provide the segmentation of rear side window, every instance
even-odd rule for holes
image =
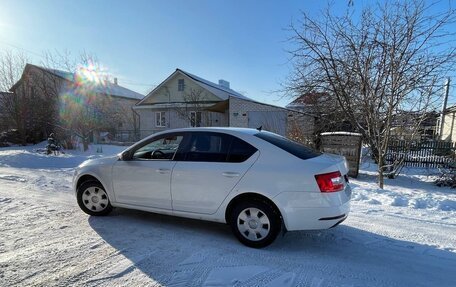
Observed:
[[[193,132],[190,139],[186,145],[186,147],[180,154],[177,160],[181,160],[197,162],[223,162],[238,163],[243,162],[252,156],[257,150],[256,148],[240,139],[230,135],[221,133],[205,132]]]
[[[222,162],[226,161],[227,156],[229,147],[229,141],[226,140],[225,135],[221,134],[201,133],[194,133],[192,137],[186,157],[186,161],[209,162]]]
[[[243,162],[252,156],[257,150],[256,148],[240,139],[235,137],[233,137],[229,136],[233,139],[232,140],[228,156],[227,161],[230,162],[236,163]]]
[[[321,155],[321,153],[303,145],[299,143],[278,135],[272,133],[266,132],[258,132],[255,136],[268,142],[278,147],[299,158],[304,159],[309,159]]]

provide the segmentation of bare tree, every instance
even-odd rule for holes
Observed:
[[[131,109],[124,104],[117,101],[108,94],[108,88],[102,88],[108,85],[109,80],[109,76],[98,61],[96,57],[85,52],[74,58],[67,52],[62,53],[47,53],[45,59],[42,64],[47,70],[60,69],[64,72],[62,77],[56,77],[54,73],[43,73],[43,78],[41,83],[48,88],[47,93],[52,94],[58,97],[59,107],[59,111],[58,120],[54,122],[54,126],[56,127],[69,138],[75,136],[81,140],[83,144],[83,149],[87,151],[91,135],[96,131],[115,131],[118,127],[118,123],[125,122],[127,114],[132,114]]]
[[[198,89],[192,88],[183,94],[183,101],[180,105],[176,105],[174,109],[180,118],[187,122],[192,126],[210,126],[210,120],[209,113],[205,110],[211,102],[207,102],[207,97],[205,91],[202,89]]]
[[[24,115],[27,113],[28,102],[27,104],[26,99],[23,95],[5,95],[0,98],[0,106],[3,116],[4,126],[11,127],[18,130],[19,134],[20,134],[22,143],[25,144],[26,138],[26,126],[27,126]],[[24,68],[28,60],[24,54],[20,53],[15,53],[11,51],[0,51],[0,92],[8,92],[21,77]]]
[[[0,54],[0,91],[12,90],[15,95],[0,97],[0,103],[5,119],[10,121],[9,125],[17,129],[21,136],[23,145],[28,141],[35,142],[44,138],[51,132],[57,131],[60,139],[65,139],[69,147],[73,141],[70,139],[75,136],[81,140],[85,151],[88,147],[89,140],[94,131],[114,131],[119,127],[119,123],[126,123],[131,119],[135,120],[130,106],[110,95],[109,76],[95,57],[85,52],[76,57],[72,57],[70,53],[64,52],[45,53],[43,60],[38,66],[29,64],[27,57],[20,53],[4,52]]]
[[[355,17],[351,12],[338,16],[329,8],[316,18],[303,12],[301,24],[290,26],[292,36],[290,40],[297,48],[290,51],[293,64],[293,72],[285,85],[288,92],[299,95],[310,92],[323,92],[333,96],[353,125],[362,134],[369,145],[378,163],[378,184],[383,189],[383,177],[386,169],[385,158],[394,117],[400,111],[412,111],[423,116],[415,121],[413,128],[415,132],[428,111],[434,109],[439,100],[443,79],[456,60],[454,41],[454,35],[446,30],[449,24],[454,23],[456,13],[452,10],[436,14],[431,11],[432,5],[427,7],[423,1],[404,1],[394,0],[378,3],[375,7],[369,6],[363,9],[360,17]]]

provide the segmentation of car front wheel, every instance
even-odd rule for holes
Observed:
[[[240,242],[247,246],[255,248],[261,248],[269,245],[275,240],[281,229],[281,220],[279,212],[272,206],[269,203],[257,200],[249,202],[242,202],[236,205],[231,215],[231,220],[230,224],[233,232]]]
[[[110,203],[108,196],[103,186],[98,182],[92,181],[82,183],[77,190],[77,199],[79,207],[86,213],[90,215],[99,216],[106,215],[111,212],[113,207]]]

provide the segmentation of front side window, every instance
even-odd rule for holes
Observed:
[[[165,112],[157,112],[155,113],[156,127],[166,127],[166,121]]]
[[[190,114],[190,121],[191,127],[200,127],[201,125],[202,113],[198,111],[191,111]]]
[[[178,82],[178,91],[184,91],[185,84],[184,79],[179,79]]]
[[[183,135],[166,135],[147,144],[141,147],[134,152],[132,159],[143,160],[172,160],[183,138]]]

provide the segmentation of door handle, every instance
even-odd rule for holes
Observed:
[[[236,172],[223,172],[222,174],[223,176],[232,178],[234,177],[238,177],[240,174]]]
[[[156,172],[161,174],[165,174],[171,171],[169,170],[171,169],[167,169],[161,168],[159,169],[157,169]]]

